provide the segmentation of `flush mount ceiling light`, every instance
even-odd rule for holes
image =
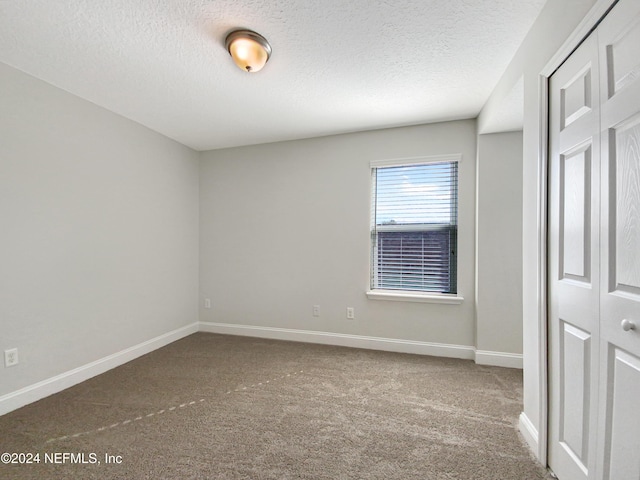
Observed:
[[[272,49],[270,45],[266,39],[258,33],[248,30],[237,30],[232,32],[226,37],[225,46],[236,64],[241,69],[251,73],[255,73],[262,69],[270,57]]]

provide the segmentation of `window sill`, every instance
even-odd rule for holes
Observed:
[[[389,290],[371,290],[366,292],[367,298],[374,300],[399,301],[410,302],[428,303],[449,304],[462,304],[464,300],[463,296],[446,294],[437,294],[417,292],[413,292]]]

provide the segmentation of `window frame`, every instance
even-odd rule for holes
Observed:
[[[458,172],[457,185],[460,186],[460,166],[462,159],[462,154],[447,154],[441,155],[375,160],[370,161],[370,204],[369,243],[369,285],[366,294],[369,299],[378,300],[448,304],[461,304],[464,300],[458,288],[455,294],[396,289],[372,288],[371,279],[375,273],[376,266],[372,253],[373,248],[372,241],[372,234],[376,228],[375,221],[376,198],[374,196],[375,185],[374,178],[375,169],[393,167],[423,165],[431,163],[458,162]],[[458,285],[458,262],[456,262],[456,288]],[[403,227],[402,231],[409,231],[412,227]],[[459,208],[459,194],[456,207]],[[455,224],[459,227],[459,221]],[[456,256],[458,249],[456,245]]]

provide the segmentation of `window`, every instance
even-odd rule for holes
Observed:
[[[371,280],[371,289],[438,294],[457,294],[457,241],[458,165],[459,155],[441,157],[377,162],[372,162]]]

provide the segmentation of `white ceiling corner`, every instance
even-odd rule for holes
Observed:
[[[390,127],[476,117],[543,6],[545,0],[349,0],[123,0],[68,0],[62,3],[49,0],[1,0],[0,5],[0,61],[133,120],[197,150],[204,150]],[[247,75],[236,67],[223,47],[225,35],[234,28],[248,28],[263,34],[273,46],[272,58],[261,72]]]

